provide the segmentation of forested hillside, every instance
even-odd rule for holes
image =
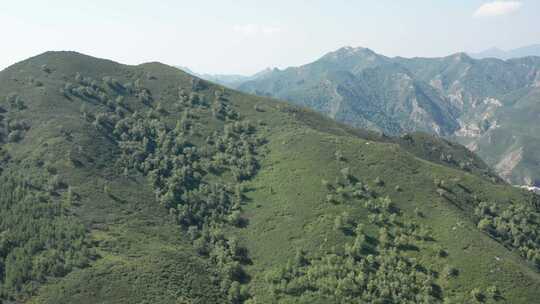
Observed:
[[[339,124],[315,112],[264,97],[248,95],[195,78],[172,67],[157,63],[129,66],[70,52],[49,52],[14,65],[0,73],[0,301],[7,303],[444,303],[534,303],[540,296],[540,197],[508,185],[494,174],[483,161],[460,145],[417,132],[396,138]],[[441,107],[441,118],[453,114]]]

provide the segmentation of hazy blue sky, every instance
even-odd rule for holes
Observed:
[[[73,50],[130,64],[136,64],[148,61],[159,61],[170,64],[187,66],[199,72],[224,73],[253,73],[269,66],[281,67],[304,64],[342,46],[365,46],[388,56],[440,56],[459,51],[478,51],[494,46],[505,49],[540,43],[540,0],[508,1],[454,0],[371,0],[274,0],[270,1],[246,0],[152,0],[95,0],[89,1],[67,0],[0,0],[0,23],[2,42],[0,57],[0,69],[21,60],[48,50]]]

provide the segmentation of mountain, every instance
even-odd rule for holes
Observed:
[[[360,48],[344,48],[326,55],[314,63],[299,67],[274,72],[258,79],[244,83],[237,88],[247,92],[275,97],[313,108],[333,118],[357,127],[369,127],[391,134],[398,134],[406,130],[434,131],[440,134],[449,134],[457,127],[452,116],[453,109],[447,106],[442,97],[426,83],[415,80],[407,70],[393,63],[390,58],[379,55],[368,49]]]
[[[531,45],[511,50],[505,51],[495,47],[486,50],[478,53],[470,53],[470,56],[477,59],[491,58],[495,58],[503,60],[525,57],[534,56],[540,56],[540,44]]]
[[[437,303],[534,303],[540,296],[540,197],[509,185],[492,173],[485,163],[462,146],[421,132],[395,137],[342,125],[313,111],[267,98],[249,95],[201,80],[176,68],[157,63],[128,66],[71,52],[47,52],[0,71],[0,300],[4,303]]]
[[[242,83],[237,88],[245,92],[284,99],[299,105],[310,107],[333,118],[352,126],[367,128],[394,135],[417,131],[427,132],[459,141],[480,155],[508,181],[517,184],[540,185],[540,154],[535,152],[540,145],[536,121],[539,117],[540,57],[530,57],[506,60],[492,59],[475,60],[463,52],[442,58],[390,58],[376,53],[369,49],[346,47],[330,53],[310,64],[273,72],[260,78]]]
[[[496,47],[493,47],[486,50],[476,53],[469,53],[468,55],[475,59],[494,58],[504,60],[509,59],[509,53]]]
[[[273,71],[273,69],[269,68],[261,71],[250,76],[241,75],[235,74],[203,74],[197,73],[186,67],[178,66],[178,68],[190,74],[205,80],[213,82],[224,86],[233,88],[239,85],[244,82],[257,79]]]

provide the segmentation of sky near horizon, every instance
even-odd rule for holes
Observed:
[[[167,64],[185,66],[199,73],[251,74],[268,67],[284,67],[305,64],[343,46],[367,47],[387,56],[422,57],[442,56],[461,51],[477,52],[495,46],[506,50],[540,43],[540,1],[428,0],[272,0],[189,0],[96,0],[90,1],[68,0],[27,0],[9,1],[1,0],[0,5],[0,25],[3,43],[0,54],[0,69],[27,58],[49,50],[71,50],[128,64],[137,64],[150,61],[159,61]]]

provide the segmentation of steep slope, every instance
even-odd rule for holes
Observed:
[[[389,58],[362,48],[344,48],[326,55],[314,62],[297,68],[288,68],[242,84],[237,88],[246,92],[285,99],[299,105],[310,107],[340,121],[353,126],[370,128],[394,135],[416,131],[423,131],[455,139],[475,150],[510,183],[534,185],[540,177],[540,167],[533,161],[520,161],[514,165],[504,166],[498,164],[512,157],[512,151],[495,149],[484,143],[495,128],[502,142],[512,141],[514,146],[525,151],[526,155],[523,159],[537,159],[537,155],[524,145],[538,146],[532,119],[520,120],[519,115],[536,118],[538,99],[536,94],[540,81],[540,57],[532,57],[508,60],[490,59],[476,60],[463,53],[441,58]],[[528,104],[530,108],[520,107],[521,102]],[[522,98],[527,101],[518,102]],[[518,128],[517,124],[526,128]]]
[[[471,149],[478,152],[486,161],[494,165],[503,177],[509,180],[523,181],[525,185],[540,187],[540,156],[538,152],[540,148],[539,130],[537,121],[540,117],[540,90],[537,88],[529,90],[524,94],[517,94],[517,96],[505,96],[501,100],[508,100],[508,104],[503,106],[480,124],[485,129],[476,136],[470,136],[458,134],[458,140],[468,144]]]
[[[244,94],[203,81],[160,63],[127,66],[70,52],[49,52],[12,66],[0,73],[0,103],[2,114],[0,225],[0,298],[5,302],[56,303],[417,303],[468,302],[531,303],[540,297],[539,198],[499,181],[479,159],[461,146],[419,133],[396,138],[344,126],[311,111],[266,98]]]
[[[540,58],[531,57],[504,61],[495,59],[473,60],[462,54],[436,60],[431,59],[419,60],[408,60],[400,59],[401,63],[421,79],[432,84],[436,88],[460,111],[458,122],[460,127],[455,133],[455,138],[477,152],[507,180],[516,183],[535,185],[540,176],[539,155],[535,151],[539,144],[536,129],[536,121],[540,114],[538,106],[540,99],[538,88],[540,69]]]
[[[370,127],[392,135],[414,131],[429,131],[439,134],[451,134],[457,126],[452,115],[453,110],[437,92],[427,84],[415,79],[407,70],[393,63],[389,58],[379,55],[368,49],[358,48],[344,48],[326,55],[316,62],[297,68],[292,68],[282,71],[278,71],[242,84],[238,88],[243,91],[260,95],[267,95],[287,100],[299,105],[310,107],[340,121],[359,127]]]

